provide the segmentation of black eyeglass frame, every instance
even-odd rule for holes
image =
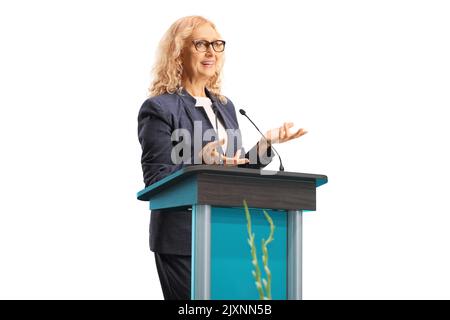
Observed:
[[[219,53],[224,51],[225,49],[225,47],[226,41],[222,40],[215,40],[210,42],[206,40],[194,40],[191,42],[195,45],[194,46],[198,52],[207,52],[210,46],[212,47],[214,51]],[[223,44],[223,50],[221,51],[217,51],[214,47],[214,43],[216,43],[217,42],[222,42]],[[204,51],[202,51],[197,48],[197,44],[201,43],[199,42],[204,42],[202,43],[207,44],[206,50]]]

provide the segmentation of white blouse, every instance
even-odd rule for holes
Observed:
[[[196,102],[196,107],[203,107],[206,112],[206,113],[213,128],[216,129],[215,122],[215,116],[214,112],[212,108],[212,102],[210,98],[206,97],[199,97],[195,96]],[[221,146],[224,153],[226,152],[227,148],[227,134],[223,124],[219,116],[217,118],[219,135],[219,139],[225,139],[225,143]]]

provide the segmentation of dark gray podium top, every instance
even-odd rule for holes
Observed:
[[[140,191],[137,195],[138,199],[144,201],[154,201],[156,205],[151,205],[151,209],[164,208],[172,206],[199,204],[204,204],[230,206],[241,206],[244,198],[251,207],[298,210],[296,209],[315,210],[316,204],[316,188],[326,183],[328,179],[326,175],[290,172],[279,172],[264,170],[241,168],[232,166],[204,165],[192,165],[185,167]]]

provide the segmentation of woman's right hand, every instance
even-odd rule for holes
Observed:
[[[202,159],[202,163],[209,164],[209,165],[214,164],[220,164],[222,163],[226,165],[239,165],[249,163],[249,160],[245,158],[240,158],[241,150],[237,151],[234,157],[226,157],[219,153],[217,149],[219,145],[223,145],[225,142],[225,138],[220,140],[211,142],[205,145],[199,154]]]

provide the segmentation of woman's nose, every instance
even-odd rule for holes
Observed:
[[[209,46],[208,47],[206,53],[206,54],[210,56],[214,55],[214,51],[212,47],[212,45],[211,45]]]

